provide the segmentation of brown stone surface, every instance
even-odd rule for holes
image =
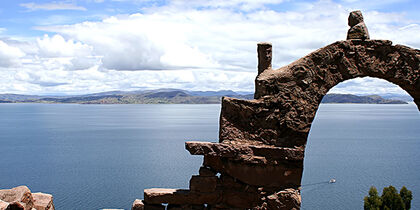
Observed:
[[[348,24],[351,28],[352,27],[360,23],[364,22],[364,19],[362,14],[360,10],[356,10],[358,11],[354,11],[350,12],[348,19]]]
[[[241,146],[237,146],[230,144],[220,144],[208,142],[189,141],[185,143],[186,149],[193,155],[205,155],[212,156],[227,157],[231,157],[231,158],[235,157],[239,154],[248,154],[252,152],[250,148],[249,147]]]
[[[224,97],[222,106],[219,141],[229,140],[247,143],[252,141],[282,147],[302,147],[306,144],[306,140],[317,109],[324,95],[333,87],[343,81],[354,78],[368,76],[384,79],[396,84],[409,93],[415,100],[419,107],[420,97],[419,67],[420,59],[420,51],[415,49],[399,45],[392,45],[391,41],[379,40],[362,41],[358,40],[349,40],[334,43],[316,51],[289,65],[276,70],[266,70],[256,78],[256,91],[255,95],[257,99],[248,101]]]
[[[163,203],[176,204],[210,204],[217,203],[219,200],[221,195],[220,192],[204,193],[195,193],[188,190],[171,189],[157,188],[150,189],[144,189],[144,200],[146,204],[159,204]]]
[[[350,27],[349,31],[348,29],[347,40],[354,39],[366,40],[371,38],[370,37],[366,26],[364,22],[364,19],[362,14],[361,11],[354,11],[350,13],[348,20],[348,24]]]
[[[144,204],[142,200],[138,199],[137,199],[133,202],[132,206],[132,210],[144,210]]]
[[[219,179],[215,176],[212,177],[208,176],[192,176],[192,178],[190,180],[190,190],[194,192],[212,192],[216,191],[217,183],[217,179]]]
[[[25,210],[28,209],[32,209],[33,205],[33,198],[31,193],[28,187],[24,186],[21,186],[10,189],[8,189],[0,190],[0,200],[1,200],[10,204],[16,204],[23,207]]]
[[[223,203],[228,206],[229,206],[229,209],[234,208],[249,208],[258,205],[259,199],[260,199],[259,195],[255,193],[251,193],[240,191],[235,191],[227,189],[228,190],[223,191]]]
[[[267,196],[267,209],[286,209],[295,210],[300,209],[301,202],[301,198],[300,194],[297,190],[293,189],[286,189],[286,190]]]
[[[303,161],[304,154],[304,150],[299,148],[286,148],[270,146],[258,145],[238,144],[234,144],[234,142],[221,143],[201,142],[191,141],[185,143],[187,150],[193,155],[201,155],[219,157],[229,158],[233,158],[239,160],[250,163],[257,161],[259,163],[275,164],[275,162],[264,161],[265,156],[271,160],[286,161]]]
[[[201,167],[200,167],[199,171],[199,175],[202,176],[209,176],[211,177],[216,175],[216,172],[211,169],[208,167],[203,166]]]
[[[274,187],[281,187],[285,188],[290,187],[299,187],[301,179],[303,168],[299,167],[293,168],[289,166],[275,165],[247,165],[230,161],[225,164],[224,170],[227,174],[249,185],[255,186]]]
[[[161,204],[145,204],[144,209],[147,210],[164,210],[167,208]]]
[[[55,208],[53,202],[53,196],[49,194],[41,193],[32,193],[32,194],[34,201],[34,208],[37,210],[54,210]]]
[[[6,210],[6,209],[9,205],[10,204],[4,201],[0,200],[0,210]]]
[[[358,39],[365,40],[370,39],[369,33],[367,28],[364,22],[362,22],[350,28],[348,31],[347,39],[349,40],[354,39]]]
[[[262,43],[258,43],[257,47],[258,55],[258,74],[260,74],[267,69],[271,69],[272,65],[272,44],[270,43],[264,42],[260,42]]]

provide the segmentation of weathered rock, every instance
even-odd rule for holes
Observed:
[[[254,145],[240,144],[240,145],[228,143],[195,142],[191,141],[185,143],[187,150],[193,155],[203,155],[208,156],[229,158],[233,158],[238,161],[242,161],[248,163],[255,163],[275,164],[275,162],[266,161],[267,157],[270,160],[289,161],[303,161],[304,153],[303,149],[289,148],[269,146],[259,145]]]
[[[9,205],[10,204],[4,201],[0,200],[0,210],[6,210],[6,209]]]
[[[207,142],[190,141],[185,143],[186,147],[187,150],[193,155],[206,155],[210,156],[227,157],[235,157],[239,154],[248,154],[252,153],[251,149],[249,147],[243,146],[237,146],[229,144],[222,144]]]
[[[214,170],[218,172],[223,171],[223,164],[222,159],[221,157],[213,156],[204,156],[203,165],[204,166],[209,167],[213,170]]]
[[[164,205],[160,204],[145,204],[144,209],[147,210],[164,210],[166,209]]]
[[[360,10],[356,10],[358,11],[354,11],[350,12],[348,19],[348,24],[351,28],[352,27],[360,23],[364,22],[364,19],[362,14]]]
[[[258,194],[254,193],[250,193],[239,191],[233,191],[228,189],[223,191],[223,203],[229,206],[229,209],[234,208],[250,208],[254,206],[258,205],[259,199],[260,199]]]
[[[259,60],[258,67],[258,74],[260,74],[267,69],[271,69],[272,65],[272,44],[270,43],[264,42],[260,42],[262,43],[258,43],[257,52],[258,50],[258,62]]]
[[[364,22],[360,23],[358,23],[358,24],[352,27],[348,30],[347,40],[356,39],[365,40],[370,39],[369,33],[367,28]]]
[[[211,177],[216,175],[216,172],[207,167],[203,166],[201,167],[200,167],[199,171],[199,175],[202,176],[207,176]]]
[[[133,202],[132,206],[132,210],[144,210],[144,204],[142,200],[138,199],[137,199]]]
[[[190,180],[190,190],[194,192],[214,192],[216,189],[217,183],[217,179],[219,179],[215,176],[212,177],[208,176],[192,176],[192,178]]]
[[[54,210],[55,208],[53,202],[53,196],[49,194],[41,193],[32,193],[32,194],[34,201],[34,208],[38,210]]]
[[[285,166],[277,165],[247,165],[229,161],[224,167],[224,172],[246,184],[254,186],[275,187],[285,188],[292,187],[299,187],[300,185],[303,168],[294,168]]]
[[[29,209],[29,210],[33,208],[33,198],[31,193],[28,187],[24,186],[20,186],[10,189],[8,189],[0,190],[0,200],[1,200],[10,204],[8,205],[14,206],[18,206],[22,207],[26,210]]]
[[[144,189],[144,200],[146,204],[159,204],[163,203],[176,204],[212,204],[216,203],[220,200],[220,196],[221,196],[220,192],[204,193],[195,193],[188,190],[171,189],[155,188],[150,189]]]
[[[347,40],[354,39],[366,40],[370,38],[367,27],[366,26],[364,22],[363,16],[361,12],[362,11],[354,11],[350,13],[348,20],[348,24],[350,27],[347,34]]]
[[[300,194],[297,190],[293,189],[286,189],[286,190],[267,196],[267,204],[268,209],[286,209],[295,210],[300,209],[301,202],[301,198]]]

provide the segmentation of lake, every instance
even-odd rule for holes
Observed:
[[[197,174],[202,161],[202,156],[191,156],[184,148],[184,141],[195,140],[217,142],[220,105],[87,105],[65,104],[0,104],[0,145],[1,157],[0,188],[10,188],[21,185],[26,185],[34,192],[53,193],[56,209],[73,209],[130,208],[135,198],[143,198],[143,189],[155,187],[178,188],[187,188],[191,175]],[[363,209],[363,198],[373,184],[381,191],[384,186],[393,185],[399,189],[404,185],[413,191],[412,209],[420,209],[420,187],[419,183],[420,165],[420,115],[415,105],[372,105],[350,104],[322,104],[312,127],[305,155],[305,166],[302,184],[302,209]],[[327,183],[332,177],[338,181],[333,184]]]

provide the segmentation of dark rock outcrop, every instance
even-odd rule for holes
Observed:
[[[169,209],[299,209],[301,204],[300,189],[303,166],[304,151],[311,124],[322,99],[330,89],[339,83],[352,78],[369,76],[385,79],[400,86],[411,95],[420,110],[420,51],[401,45],[392,45],[392,41],[382,40],[369,40],[369,35],[360,10],[350,13],[348,40],[336,42],[318,50],[286,66],[275,70],[271,66],[272,48],[270,43],[258,43],[258,75],[255,81],[255,92],[253,100],[243,100],[226,97],[222,99],[222,107],[220,119],[219,143],[201,142],[186,142],[186,149],[193,155],[204,155],[204,161],[199,173],[190,179],[190,190],[160,189],[145,189],[144,194],[144,209],[162,208],[163,202],[168,204]]]
[[[366,40],[370,38],[367,27],[366,26],[364,22],[364,19],[362,15],[361,11],[354,11],[350,13],[348,20],[348,24],[351,28],[348,30],[347,39],[347,40],[354,39]]]

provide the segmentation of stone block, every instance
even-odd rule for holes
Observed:
[[[280,187],[285,188],[292,187],[296,187],[300,186],[301,179],[303,168],[299,167],[292,167],[280,165],[252,165],[244,164],[228,161],[224,166],[224,171],[229,175],[239,180],[244,183],[252,186],[275,187]]]
[[[33,199],[32,194],[27,186],[21,186],[10,189],[8,189],[0,190],[0,200],[12,204],[17,204],[13,206],[20,206],[24,208],[25,209],[32,209],[33,207]]]
[[[267,196],[267,199],[268,209],[285,209],[296,210],[300,209],[301,201],[301,197],[299,191],[298,191],[294,189],[288,189],[281,191],[271,195]]]
[[[364,22],[360,23],[358,23],[358,24],[352,27],[348,30],[347,39],[356,39],[365,40],[370,39],[369,33],[367,28]]]
[[[252,154],[252,150],[248,147],[239,145],[228,144],[218,143],[206,142],[190,141],[185,143],[186,149],[189,151],[191,155],[204,155],[208,156],[229,157],[233,158],[239,154]]]
[[[190,180],[190,190],[194,192],[213,192],[216,190],[217,184],[217,179],[219,179],[215,176],[212,177],[208,176],[192,176],[192,178]]]
[[[216,203],[220,200],[221,194],[217,191],[210,193],[195,193],[188,190],[171,189],[157,188],[150,189],[144,189],[144,202],[147,204],[159,204],[163,203],[174,204],[181,204],[179,205],[188,204],[211,204]]]
[[[351,28],[352,27],[360,23],[364,22],[364,19],[362,14],[360,10],[356,10],[358,11],[352,11],[349,15],[348,20],[348,24]]]
[[[247,193],[242,191],[224,190],[223,193],[223,203],[224,203],[229,206],[229,209],[236,208],[251,208],[258,205],[259,197],[260,196],[256,193]]]
[[[41,193],[32,193],[32,194],[34,201],[34,208],[37,210],[54,210],[55,208],[53,202],[53,196],[49,194]]]
[[[144,204],[142,200],[138,199],[137,199],[133,202],[132,206],[132,210],[144,210]]]
[[[199,171],[199,175],[202,176],[215,176],[216,174],[216,172],[207,167],[203,166],[201,167],[200,167]]]
[[[146,203],[144,207],[145,210],[165,210],[166,207],[164,205],[160,204],[148,204]]]
[[[220,157],[210,156],[206,156],[206,155],[204,156],[203,165],[208,167],[215,171],[219,172],[223,171],[223,165],[222,158]]]

